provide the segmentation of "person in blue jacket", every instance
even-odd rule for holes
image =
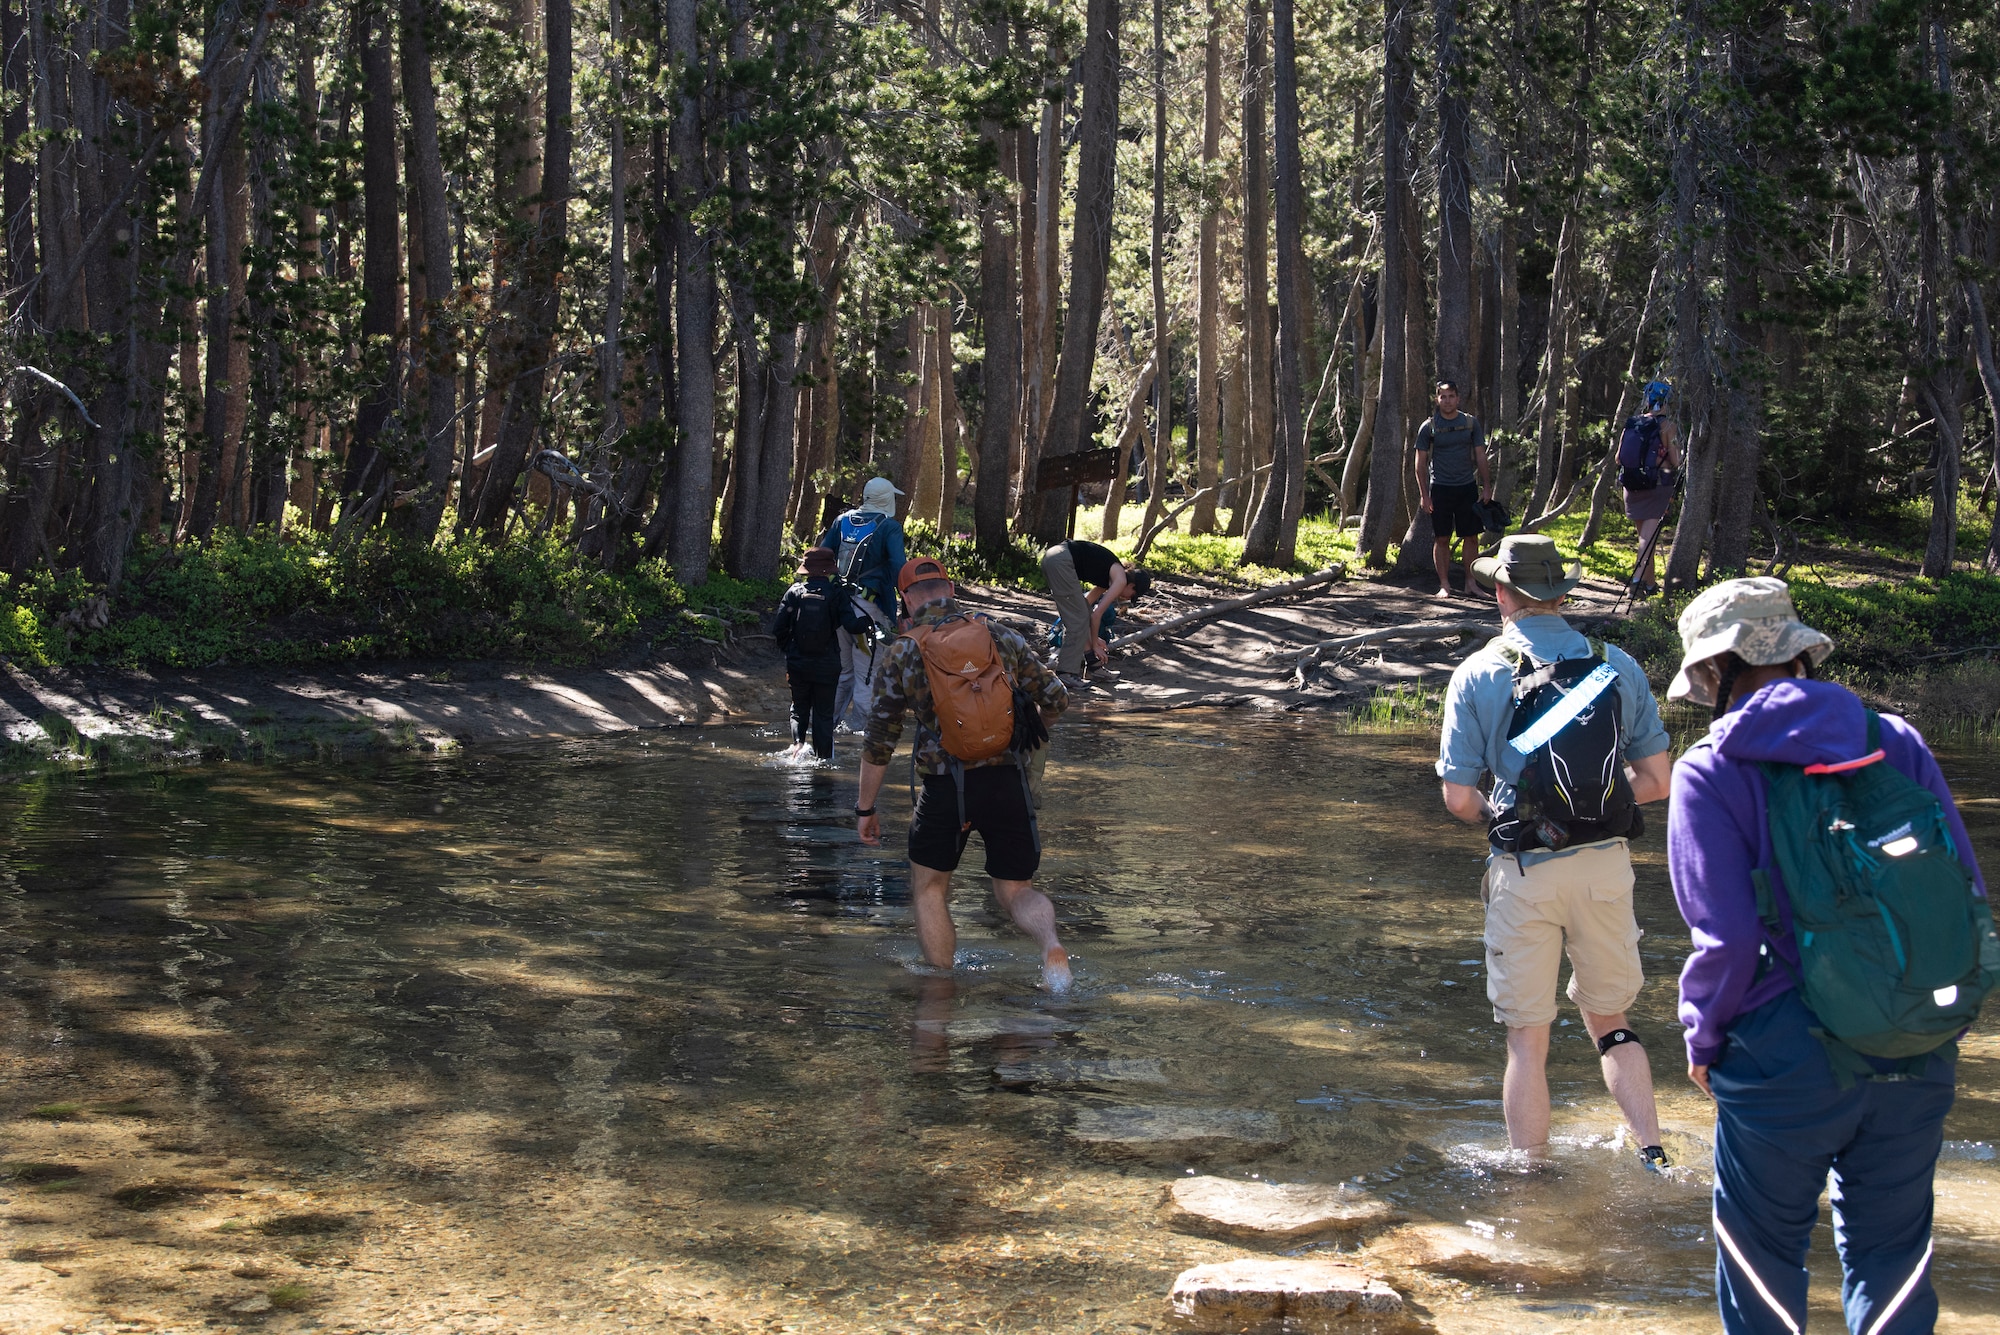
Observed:
[[[907,559],[903,529],[895,516],[895,498],[903,494],[889,479],[877,476],[865,484],[860,505],[840,515],[821,536],[818,545],[836,553],[837,578],[854,596],[854,604],[874,625],[861,633],[839,630],[842,667],[836,692],[835,717],[854,732],[864,731],[872,699],[876,641],[893,635],[897,610],[896,578]]]
[[[1982,898],[1986,888],[1950,790],[1922,736],[1900,716],[1880,715],[1878,750],[1870,751],[1868,709],[1849,689],[1812,676],[1834,643],[1798,618],[1784,581],[1763,576],[1718,583],[1691,602],[1679,619],[1685,659],[1667,694],[1714,710],[1710,731],[1687,751],[1673,772],[1667,839],[1672,887],[1695,944],[1679,981],[1689,1078],[1716,1102],[1714,1209],[1719,1315],[1728,1335],[1799,1335],[1807,1320],[1807,1251],[1829,1175],[1847,1324],[1856,1335],[1911,1335],[1932,1330],[1940,1308],[1930,1280],[1934,1170],[1955,1088],[1955,1061],[1941,1050],[1912,1072],[1872,1058],[1873,1076],[1843,1079],[1798,988],[1802,959],[1767,817],[1768,765],[1849,769],[1883,761],[1935,796],[1960,859]],[[1767,875],[1784,929],[1768,929],[1759,905],[1755,872]]]

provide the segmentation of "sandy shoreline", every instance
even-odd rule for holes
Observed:
[[[553,668],[490,662],[386,662],[290,670],[233,667],[137,672],[98,669],[36,670],[0,663],[0,731],[6,754],[0,773],[15,778],[52,771],[148,769],[218,759],[333,759],[376,751],[437,751],[481,743],[582,736],[717,722],[773,723],[784,719],[788,703],[782,661],[766,636],[752,633],[731,643],[639,652],[603,667]],[[1300,651],[1322,639],[1389,627],[1455,621],[1499,622],[1491,601],[1429,597],[1428,583],[1411,588],[1372,580],[1343,580],[1145,642],[1114,656],[1115,677],[1094,681],[1079,704],[1092,715],[1235,706],[1274,710],[1353,709],[1378,688],[1398,682],[1440,681],[1478,640],[1377,648],[1322,669],[1301,688],[1292,675]],[[1037,638],[1054,615],[1046,596],[969,585],[964,599]],[[1141,615],[1157,621],[1236,594],[1195,581],[1163,578]],[[1581,614],[1607,613],[1618,591],[1606,582],[1589,581],[1577,594]]]

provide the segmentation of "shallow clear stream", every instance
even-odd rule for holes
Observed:
[[[1477,883],[1481,839],[1444,817],[1429,770],[1431,737],[1345,733],[1319,721],[1206,715],[1065,725],[1050,768],[1043,872],[1079,975],[1069,998],[1038,990],[1033,951],[989,904],[976,840],[956,883],[963,969],[952,983],[917,969],[900,854],[908,794],[891,784],[882,850],[852,838],[852,773],[780,766],[775,733],[728,728],[483,750],[439,760],[322,768],[218,768],[160,777],[0,790],[0,1040],[11,1087],[1,1098],[0,1157],[100,1154],[82,1189],[229,1163],[255,1188],[125,1220],[109,1237],[186,1251],[255,1221],[261,1199],[343,1213],[350,1226],[286,1263],[313,1267],[314,1304],[280,1320],[365,1329],[618,1328],[1125,1330],[1169,1327],[1164,1294],[1178,1268],[1240,1249],[1166,1230],[1157,1211],[1162,1183],[1193,1171],[1363,1185],[1413,1214],[1547,1248],[1576,1278],[1536,1287],[1437,1282],[1415,1294],[1443,1330],[1525,1330],[1592,1320],[1616,1329],[1712,1329],[1706,1104],[1682,1078],[1672,981],[1688,945],[1666,884],[1657,814],[1636,850],[1647,982],[1632,1021],[1648,1042],[1678,1173],[1648,1176],[1623,1144],[1583,1028],[1568,1011],[1552,1051],[1558,1167],[1528,1176],[1507,1169],[1498,1096],[1504,1041],[1484,999]],[[2000,1015],[1966,1044],[1940,1185],[1936,1274],[1951,1330],[1991,1329],[2000,1305]],[[2000,870],[2000,763],[1980,751],[1946,757],[1977,845]],[[94,1226],[15,1189],[15,1238]],[[1834,1328],[1836,1268],[1824,1229],[1814,1257],[1816,1320]],[[51,1128],[19,1114],[60,1098],[99,1102],[84,1121]],[[138,1099],[150,1120],[79,1141],[118,1099]],[[1107,1145],[1105,1128],[1165,1138]],[[1209,1140],[1174,1140],[1206,1118]]]

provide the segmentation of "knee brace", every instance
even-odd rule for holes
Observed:
[[[1619,1028],[1613,1030],[1596,1040],[1597,1048],[1601,1057],[1616,1047],[1627,1044],[1643,1045],[1637,1034],[1629,1028]]]

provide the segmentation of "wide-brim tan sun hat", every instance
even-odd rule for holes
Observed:
[[[1485,589],[1501,585],[1538,602],[1549,602],[1566,595],[1582,581],[1581,562],[1565,562],[1553,539],[1538,534],[1518,534],[1504,538],[1495,556],[1478,558],[1473,563],[1473,576]]]
[[[1835,649],[1832,639],[1800,620],[1785,581],[1772,577],[1751,577],[1725,581],[1703,592],[1688,605],[1677,622],[1684,648],[1681,667],[1667,691],[1668,697],[1708,706],[1714,705],[1715,673],[1701,671],[1701,666],[1722,653],[1733,652],[1753,667],[1787,663],[1806,653],[1816,667]]]

